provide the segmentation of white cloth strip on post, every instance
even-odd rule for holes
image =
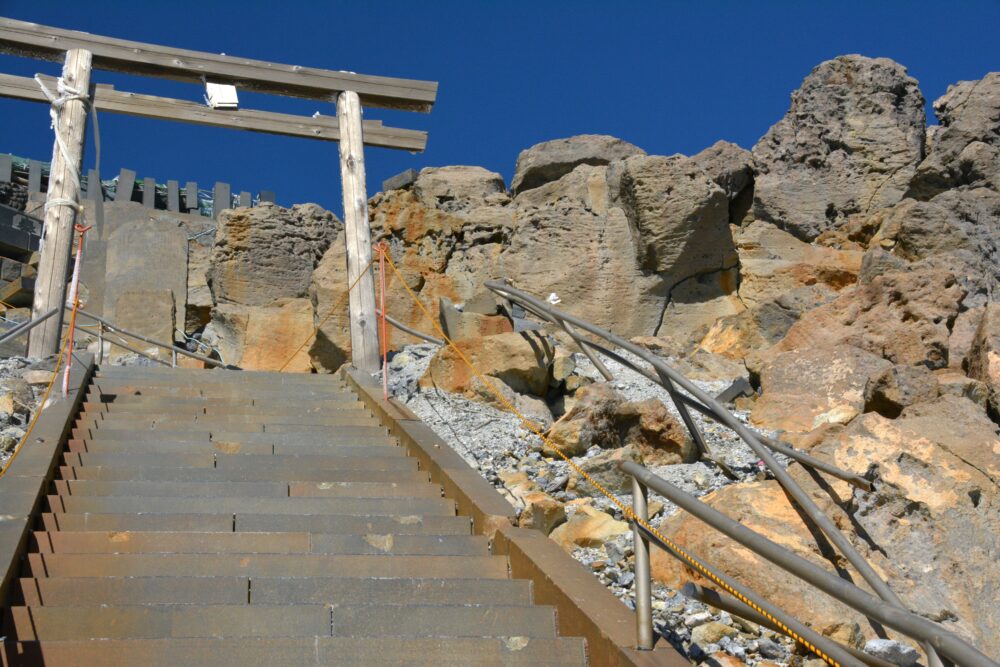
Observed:
[[[55,131],[56,143],[67,167],[74,184],[77,198],[79,197],[80,187],[80,174],[69,155],[69,150],[59,132],[59,120],[62,109],[69,101],[78,100],[91,109],[89,96],[66,84],[62,77],[57,78],[57,88],[58,98],[41,80],[40,75],[36,74],[34,78],[40,87],[43,93],[50,102],[50,109],[51,127]],[[57,198],[45,202],[45,208],[46,212],[51,206],[66,206],[72,208],[78,213],[83,213],[83,208],[78,201],[65,198]]]

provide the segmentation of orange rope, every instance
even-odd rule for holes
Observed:
[[[331,308],[326,315],[315,327],[313,331],[291,355],[287,359],[278,370],[279,372],[284,370],[301,350],[314,339],[319,332],[322,326],[337,312],[342,308],[351,292],[359,283],[361,279],[369,270],[374,265],[374,256],[368,264],[358,275],[348,288]]]
[[[495,395],[506,409],[520,419],[523,426],[537,436],[563,459],[572,469],[589,482],[622,511],[623,515],[641,526],[671,548],[691,567],[778,626],[784,633],[793,638],[833,667],[840,667],[839,663],[777,619],[717,577],[698,560],[660,532],[645,519],[635,514],[633,510],[605,488],[602,484],[581,468],[543,433],[537,425],[522,414],[486,377],[453,342],[403,279],[390,256],[385,258],[390,267],[400,278],[404,288],[434,328],[437,333],[455,352],[476,377]]]
[[[47,402],[59,370],[63,357],[63,352],[67,349],[66,344],[69,337],[69,330],[62,338],[63,345],[58,354],[56,364],[49,382],[43,395],[38,409],[34,413],[27,429],[24,435],[14,450],[11,456],[0,471],[0,478],[3,477],[18,455],[31,434]]]
[[[380,279],[380,309],[381,313],[380,332],[380,339],[383,364],[382,372],[383,398],[387,401],[389,397],[388,390],[388,351],[389,347],[387,327],[386,296],[386,284],[385,261],[388,250],[388,245],[384,240],[376,246],[375,250],[379,253]]]
[[[82,257],[84,236],[92,227],[75,224],[74,229],[79,235],[72,282],[71,284],[73,303],[68,333],[68,343],[66,347],[66,355],[72,355],[76,321],[80,303],[79,292],[79,274]],[[70,377],[70,372],[72,364],[67,361],[63,383],[63,397],[67,397]]]

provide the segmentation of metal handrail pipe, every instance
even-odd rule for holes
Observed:
[[[714,413],[718,421],[738,434],[764,463],[782,487],[855,568],[880,597],[903,609],[902,601],[853,546],[836,526],[778,462],[756,435],[709,395],[656,356],[646,350],[615,334],[569,314],[552,308],[542,301],[529,294],[511,287],[504,282],[486,281],[486,287],[506,298],[515,298],[524,304],[530,304],[536,312],[547,312],[553,317],[563,319],[580,328],[634,354],[653,366],[657,373],[668,377]]]
[[[77,313],[103,324],[109,330],[177,353],[213,366],[220,367],[232,370],[241,370],[239,367],[225,363],[219,360],[197,354],[171,344],[161,342],[137,333],[126,330],[98,316],[79,309]]]
[[[414,329],[394,318],[386,314],[386,321],[394,327],[410,335],[439,346],[444,346],[445,342],[437,338]],[[382,314],[380,309],[376,308],[376,315],[381,318]]]
[[[758,436],[761,442],[770,449],[780,453],[804,465],[828,474],[870,493],[873,489],[872,482],[859,475],[843,470],[831,464],[816,458],[806,453],[798,451],[774,439],[763,436]],[[712,419],[717,419],[710,410],[697,401],[680,393],[681,398],[691,407]]]
[[[748,605],[729,595],[699,585],[688,581],[679,592],[686,597],[756,624],[787,636],[787,632],[778,625],[756,611]],[[864,652],[852,646],[837,643],[842,649],[870,667],[896,667],[895,664]]]
[[[654,543],[680,562],[688,566],[693,562],[700,568],[721,584],[782,624],[790,631],[823,652],[841,667],[863,667],[863,663],[856,659],[839,644],[825,637],[758,594],[689,552],[683,557],[674,549],[645,528],[641,527],[644,534]]]
[[[758,436],[764,445],[800,463],[835,477],[867,492],[872,491],[872,485],[870,481],[859,475],[844,470],[810,455],[793,449],[771,438]],[[654,373],[636,364],[609,348],[593,341],[585,340],[581,336],[580,340],[590,347],[620,364],[642,375],[650,381],[663,386],[662,380]],[[705,416],[718,422],[723,423],[713,411],[695,399],[680,392],[675,392],[671,398],[679,398],[689,406]],[[557,324],[554,317],[546,316],[547,321]],[[713,457],[712,461],[718,463]]]
[[[619,468],[697,518],[786,571],[863,614],[910,637],[929,644],[947,658],[966,667],[998,667],[998,664],[953,633],[913,612],[877,598],[856,586],[790,551],[730,518],[634,462],[627,461],[619,464]]]
[[[169,367],[172,365],[171,364],[163,360],[157,358],[142,351],[127,344],[121,336],[114,336],[119,340],[115,341],[110,341],[112,345],[115,345],[133,353],[162,365]],[[79,329],[79,325],[73,325]]]
[[[54,315],[59,311],[58,306],[39,316],[17,325],[12,329],[5,333],[0,338],[0,345],[29,331]]]

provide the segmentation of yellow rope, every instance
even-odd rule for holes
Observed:
[[[388,253],[386,259],[393,272],[400,276],[400,282],[438,334],[451,347],[474,374],[500,401],[510,412],[520,419],[523,425],[541,439],[581,476],[594,486],[621,510],[624,516],[639,524],[682,557],[691,567],[778,626],[781,630],[834,667],[840,667],[839,663],[782,623],[777,619],[728,585],[708,570],[695,558],[660,532],[645,519],[637,516],[631,508],[622,502],[589,474],[575,463],[530,420],[525,417],[472,363],[461,349],[457,347],[403,279]]]
[[[282,365],[278,370],[279,372],[284,370],[301,350],[314,339],[319,332],[322,326],[337,312],[341,309],[352,291],[372,266],[375,260],[374,254],[367,266],[362,270],[351,284],[348,289],[331,308],[326,315],[315,327],[313,331],[291,355]]]
[[[0,471],[0,478],[3,477],[18,455],[31,434],[45,406],[58,374],[66,350],[66,346],[71,328],[63,336],[62,343],[58,355],[57,361],[50,380],[43,395],[39,407],[35,412],[24,435],[14,450],[11,456]]]

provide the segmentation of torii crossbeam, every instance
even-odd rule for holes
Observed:
[[[360,369],[374,373],[379,367],[373,278],[371,272],[361,275],[372,256],[368,217],[363,144],[419,152],[427,145],[425,132],[386,127],[376,121],[362,121],[362,106],[429,112],[436,100],[437,82],[382,77],[280,64],[99,36],[0,17],[0,52],[47,60],[64,60],[62,81],[81,94],[82,99],[69,95],[62,105],[54,148],[38,274],[33,307],[33,317],[60,305],[65,301],[65,278],[71,253],[76,207],[64,205],[65,201],[79,202],[78,177],[81,171],[88,104],[108,112],[339,142],[343,196],[348,285],[360,281],[350,295],[352,361]],[[335,102],[337,116],[302,117],[261,111],[210,109],[188,101],[134,94],[91,84],[91,68],[197,83],[222,83],[257,92]],[[29,346],[29,356],[45,356],[58,351],[62,321],[62,312],[32,330]],[[33,79],[0,74],[0,96],[44,102],[49,100]]]

